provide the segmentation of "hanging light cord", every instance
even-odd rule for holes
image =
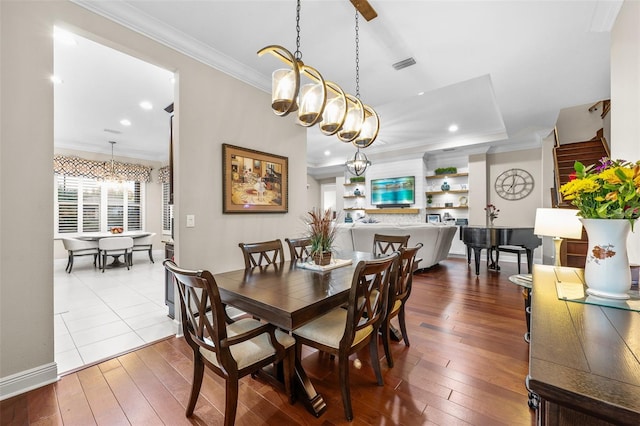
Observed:
[[[359,14],[356,8],[355,19],[355,44],[356,48],[355,52],[356,70],[356,97],[360,100],[359,83],[359,31],[358,18]]]
[[[300,21],[301,1],[297,0],[296,15],[296,31],[297,35],[296,40],[296,50],[294,53],[294,58],[300,62],[302,58],[302,54],[300,50]]]

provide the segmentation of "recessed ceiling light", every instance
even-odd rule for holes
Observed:
[[[451,125],[450,125],[448,129],[450,133],[451,132],[455,132],[458,131],[458,125],[454,124],[453,124]]]
[[[67,31],[61,29],[57,27],[54,27],[54,31],[53,35],[55,40],[66,45],[77,45],[77,42],[73,34]]]
[[[332,153],[328,150],[325,150],[324,153],[325,156],[328,156]]]
[[[127,119],[122,119],[120,122],[121,125],[125,126],[129,126],[131,125],[131,121]]]
[[[426,92],[423,91],[421,91],[416,94],[419,96],[425,95],[423,94]]]
[[[59,76],[53,75],[51,76],[50,77],[50,81],[55,84],[59,84],[63,83],[63,81]]]
[[[141,108],[145,110],[149,110],[153,109],[153,105],[148,101],[143,101],[139,104]]]

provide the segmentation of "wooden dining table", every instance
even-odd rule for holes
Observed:
[[[240,309],[282,329],[291,331],[331,310],[347,302],[355,268],[359,261],[375,259],[375,254],[362,252],[349,252],[336,255],[341,259],[352,258],[352,264],[325,271],[317,271],[304,268],[299,262],[291,261],[260,267],[232,271],[213,275],[218,286],[222,302]],[[296,389],[303,403],[311,413],[318,417],[326,410],[326,404],[320,394],[318,394],[303,368],[300,359],[295,360],[295,375]]]

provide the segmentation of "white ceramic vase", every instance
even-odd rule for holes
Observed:
[[[598,297],[614,299],[628,299],[631,285],[631,275],[627,251],[627,239],[630,229],[630,222],[625,219],[580,219],[588,235],[588,248],[584,275],[587,288],[586,292],[590,295]]]

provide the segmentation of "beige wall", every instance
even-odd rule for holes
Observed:
[[[632,161],[640,160],[640,2],[627,0],[623,4],[613,29],[611,37],[611,97],[612,101],[611,114],[611,154],[613,158],[620,158]],[[640,264],[640,228],[636,222],[635,232],[630,235],[629,242],[629,254],[631,262]]]
[[[500,226],[534,226],[536,208],[543,205],[543,197],[549,197],[549,190],[542,187],[542,172],[541,159],[542,153],[541,149],[532,149],[487,155],[487,169],[488,203],[494,204],[500,211],[498,218],[493,224]],[[529,172],[534,177],[534,188],[531,194],[520,200],[506,200],[497,195],[494,186],[497,177],[502,173],[510,168],[520,168]]]
[[[293,177],[306,175],[305,129],[293,124],[293,120],[276,117],[271,111],[269,95],[66,1],[21,2],[1,1],[0,6],[1,79],[0,116],[1,121],[0,178],[1,198],[0,213],[0,390],[3,397],[20,387],[36,386],[55,379],[53,336],[53,208],[52,185],[53,131],[53,90],[48,79],[53,70],[52,26],[57,25],[176,73],[175,174],[176,259],[185,267],[209,268],[215,272],[243,266],[237,242],[284,238],[293,221],[299,220],[306,208],[306,180]],[[222,215],[222,142],[289,156],[289,214]],[[185,228],[185,214],[195,214],[196,228]],[[29,197],[24,196],[24,187],[29,189]]]

